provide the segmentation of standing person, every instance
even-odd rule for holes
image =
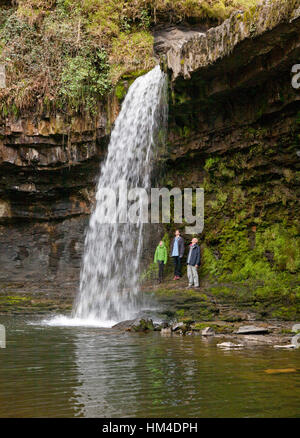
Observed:
[[[200,264],[200,248],[198,245],[198,240],[197,238],[193,238],[189,248],[189,251],[187,259],[187,272],[189,283],[188,287],[193,287],[198,288],[199,286],[199,279],[197,270]]]
[[[178,280],[181,276],[181,261],[184,254],[184,240],[180,235],[180,231],[176,229],[174,238],[172,241],[171,246],[171,250],[170,254],[173,259],[174,265],[174,280]]]
[[[160,240],[159,244],[156,249],[154,257],[154,263],[158,263],[159,271],[158,275],[158,279],[159,283],[161,283],[163,279],[163,276],[164,266],[167,262],[167,249],[164,242]]]

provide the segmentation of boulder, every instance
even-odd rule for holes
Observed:
[[[155,323],[154,326],[154,331],[161,331],[163,327],[161,327],[163,326],[157,323]]]
[[[141,319],[138,323],[133,325],[130,330],[130,331],[139,332],[145,332],[154,330],[154,325],[152,319]]]
[[[141,332],[145,332],[150,330],[154,330],[153,320],[149,319],[135,319],[133,320],[128,320],[118,323],[111,328],[116,329],[120,329],[126,331]]]
[[[293,344],[295,348],[299,348],[300,346],[300,333],[292,337],[291,342],[292,346]]]
[[[244,335],[251,334],[268,334],[269,332],[269,330],[267,328],[254,326],[241,326],[236,332],[236,334],[246,334]]]
[[[160,333],[161,333],[162,336],[168,336],[172,335],[172,331],[171,327],[166,327],[168,328],[162,328]]]
[[[210,327],[207,327],[203,329],[201,333],[202,336],[214,336],[215,334],[214,330]]]
[[[180,323],[177,323],[173,325],[172,326],[172,331],[176,331],[181,330],[184,328],[185,324],[182,322],[178,322]]]
[[[297,324],[294,324],[292,328],[292,332],[296,332],[294,333],[300,332],[300,323],[295,323]]]
[[[114,329],[128,330],[130,328],[136,323],[139,321],[135,319],[131,320],[128,320],[122,321],[118,323],[111,327]]]

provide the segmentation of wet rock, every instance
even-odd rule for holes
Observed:
[[[155,325],[154,323],[154,331],[161,331],[162,329],[162,325],[156,323]]]
[[[170,336],[172,335],[172,331],[171,327],[166,327],[168,328],[162,328],[160,332],[162,336]]]
[[[132,320],[128,320],[118,323],[111,328],[116,329],[120,329],[125,331],[142,332],[151,331],[149,330],[154,330],[154,325],[152,320],[150,319],[136,319]]]
[[[295,348],[299,348],[300,346],[300,334],[296,334],[298,335],[293,336],[291,340],[291,344],[295,346]]]
[[[173,325],[172,326],[172,331],[174,331],[181,330],[184,326],[185,324],[182,322],[178,322],[180,323],[177,323]]]
[[[217,344],[217,347],[228,349],[233,348],[240,348],[245,346],[242,344],[237,344],[230,342],[222,342],[224,343]]]
[[[133,325],[130,330],[131,331],[138,332],[142,332],[153,331],[154,329],[154,325],[152,320],[150,319],[141,319],[138,323]]]
[[[206,26],[197,24],[195,26],[175,25],[169,26],[165,28],[159,28],[154,31],[154,50],[157,55],[166,54],[170,48],[174,47],[175,48],[179,45],[181,45],[192,37],[197,36],[201,33],[205,36]]]
[[[265,335],[266,336],[256,335],[243,335],[243,342],[245,342],[245,343],[253,346],[256,345],[272,345],[275,343],[273,342],[278,342],[280,339]]]
[[[202,336],[214,336],[215,334],[214,330],[210,327],[207,327],[203,329],[201,333]]]
[[[239,334],[268,334],[269,332],[269,330],[267,328],[254,326],[242,326],[234,333]]]
[[[290,344],[282,345],[274,345],[274,348],[279,349],[295,349],[300,347],[300,333],[292,337],[291,342]]]
[[[294,324],[292,328],[292,332],[296,332],[294,333],[300,332],[300,323],[296,323],[298,324]]]
[[[133,326],[138,321],[135,319],[131,320],[126,320],[118,323],[111,327],[114,329],[118,329],[127,330]]]
[[[172,331],[177,334],[181,335],[185,335],[188,331],[191,331],[191,329],[190,325],[182,322],[181,322],[172,326]]]
[[[274,348],[277,349],[295,349],[296,347],[296,346],[292,344],[289,344],[285,345],[274,345]]]

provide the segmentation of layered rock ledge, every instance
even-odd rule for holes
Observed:
[[[233,14],[219,26],[211,28],[206,32],[201,31],[193,33],[189,38],[175,41],[167,53],[167,66],[172,72],[173,80],[182,75],[185,79],[191,79],[191,74],[200,69],[206,67],[231,54],[235,48],[243,42],[250,39],[252,40],[271,31],[280,25],[279,32],[290,34],[299,30],[300,6],[298,0],[277,0],[273,1],[266,1],[246,12],[237,12]],[[249,61],[259,54],[266,54],[275,44],[273,37],[269,34],[263,44],[259,44],[254,52],[245,51]],[[240,59],[236,56],[238,63]]]

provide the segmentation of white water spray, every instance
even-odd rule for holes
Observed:
[[[139,272],[141,256],[143,245],[143,224],[140,220],[135,224],[129,222],[121,223],[103,224],[101,202],[101,188],[117,188],[122,181],[126,181],[128,189],[137,187],[149,189],[152,165],[153,149],[161,139],[167,120],[166,77],[158,65],[147,74],[136,79],[129,89],[112,132],[106,159],[102,165],[98,183],[95,209],[91,216],[85,242],[85,248],[81,273],[79,294],[75,303],[73,317],[77,320],[109,322],[125,320],[133,317],[140,310],[139,295]],[[117,204],[117,218],[122,214],[121,207]]]

